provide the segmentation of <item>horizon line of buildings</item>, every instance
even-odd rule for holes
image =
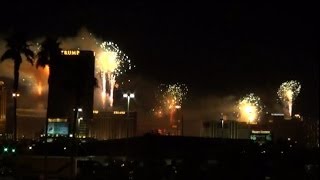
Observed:
[[[49,136],[65,136],[74,135],[78,137],[91,137],[103,140],[110,139],[116,139],[137,136],[137,122],[138,116],[137,112],[121,111],[98,111],[93,109],[93,105],[95,74],[95,55],[93,51],[89,51],[69,50],[67,54],[62,51],[61,58],[57,60],[56,66],[50,68],[49,90],[47,111],[26,109],[17,109],[18,124],[17,135],[18,138],[33,138],[38,137],[44,133],[46,117],[48,121],[47,132]],[[203,122],[201,130],[201,136],[205,137],[239,139],[251,139],[257,141],[271,141],[283,139],[288,139],[299,142],[307,141],[310,146],[319,146],[319,123],[314,125],[310,125],[309,121],[304,121],[300,115],[294,116],[289,120],[282,114],[271,114],[266,114],[260,124],[252,125],[234,120],[223,119],[207,121]],[[5,90],[4,82],[0,81],[0,136],[7,134],[10,139],[10,120],[11,113],[7,107],[7,102],[10,98],[9,93]],[[164,135],[183,135],[183,118],[182,114],[177,113],[173,123],[170,123],[170,127],[157,132]],[[308,141],[302,137],[309,137]]]

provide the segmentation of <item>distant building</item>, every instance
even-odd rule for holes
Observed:
[[[40,136],[43,132],[45,126],[46,110],[44,109],[26,109],[18,108],[17,111],[17,138],[20,139],[24,138],[27,139],[35,139],[40,137]]]
[[[136,135],[137,123],[137,113],[135,112],[130,112],[129,114],[125,111],[107,111],[109,112],[103,111],[94,111],[93,118],[93,120],[90,127],[90,136],[94,138],[96,138],[100,140],[117,139],[125,138],[129,137],[133,137]]]
[[[291,141],[295,143],[296,144],[303,144],[304,134],[303,121],[303,117],[298,114],[296,114],[289,120],[286,119],[284,114],[280,113],[271,113],[266,116],[266,120],[263,125],[269,129],[270,129],[272,134],[274,142],[281,141]]]
[[[95,59],[93,51],[63,50],[61,58],[57,62],[55,67],[50,67],[50,73],[48,105],[48,125],[51,131],[48,130],[48,133],[52,133],[52,135],[62,133],[63,136],[67,130],[67,134],[73,132],[73,124],[79,124],[76,131],[78,136],[88,136],[88,122],[92,121],[93,103],[93,92],[95,80],[94,75],[94,63]],[[78,122],[74,123],[75,118]]]
[[[7,99],[5,86],[3,81],[0,81],[0,134],[2,134],[6,133],[6,112],[7,108],[6,107],[6,103]]]
[[[306,143],[306,147],[313,148],[319,148],[319,120],[314,119],[310,118],[305,118],[304,122],[303,120],[304,137],[303,141]]]
[[[148,133],[159,133],[160,135],[173,136],[183,136],[183,112],[182,114],[181,106],[176,106],[174,111],[172,113],[164,114],[157,112],[154,120],[157,122],[156,128],[152,128],[151,132]],[[160,121],[161,123],[161,124],[159,123]]]
[[[212,120],[214,121],[209,121],[203,122],[202,131],[202,137],[222,138],[235,139],[248,139],[250,138],[251,130],[250,125],[244,122],[240,122],[233,120],[222,120],[216,121]]]

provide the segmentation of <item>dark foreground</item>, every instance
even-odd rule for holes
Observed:
[[[214,139],[186,137],[150,136],[118,140],[101,141],[87,140],[77,141],[76,145],[69,139],[55,139],[46,146],[41,141],[35,142],[20,142],[17,144],[8,144],[8,142],[2,142],[2,147],[8,148],[5,153],[2,149],[0,165],[0,179],[41,179],[46,176],[50,179],[115,179],[119,180],[124,179],[154,179],[158,180],[191,179],[241,179],[264,180],[269,179],[312,180],[319,179],[318,173],[319,167],[319,149],[308,149],[286,142],[260,145],[248,140]],[[12,148],[16,148],[13,153]]]

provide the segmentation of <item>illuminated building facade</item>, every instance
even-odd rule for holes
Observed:
[[[104,111],[94,111],[93,118],[93,120],[90,127],[90,136],[97,139],[102,140],[114,139],[118,139],[130,137],[134,137],[136,135],[137,123],[137,112],[129,112],[129,116],[126,111],[114,111],[110,112]]]
[[[251,130],[250,139],[260,144],[262,144],[267,142],[271,142],[272,140],[272,135],[270,130],[257,130],[253,129]]]
[[[61,51],[61,58],[57,62],[54,67],[50,67],[49,91],[48,102],[48,126],[61,130],[63,135],[65,132],[66,124],[68,133],[73,132],[74,125],[76,125],[76,134],[79,136],[86,136],[88,133],[88,123],[92,120],[93,104],[93,93],[95,80],[94,75],[94,65],[95,59],[93,51],[65,50]],[[55,126],[61,123],[66,123],[62,126]],[[60,132],[53,131],[53,134],[57,133],[59,134]]]
[[[2,81],[0,81],[0,134],[4,134],[6,129],[6,97],[7,99],[6,92],[6,88],[5,90],[4,82]]]

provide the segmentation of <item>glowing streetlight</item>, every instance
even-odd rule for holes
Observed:
[[[17,109],[17,100],[19,96],[20,98],[20,94],[15,90],[12,94],[13,101],[14,105],[14,112],[13,127],[13,138],[15,142],[17,139],[17,115],[16,113]]]
[[[129,110],[130,100],[131,98],[135,98],[135,95],[132,93],[125,93],[124,95],[123,93],[123,98],[127,98],[127,111],[129,115]]]
[[[127,128],[126,126],[127,130],[127,139],[129,136],[129,127],[128,129],[129,123],[129,110],[130,100],[131,98],[135,98],[135,95],[132,93],[125,93],[124,95],[123,93],[123,98],[127,98],[127,120],[126,124]]]
[[[18,93],[12,93],[12,97],[14,97],[15,98],[20,96],[20,94]]]

